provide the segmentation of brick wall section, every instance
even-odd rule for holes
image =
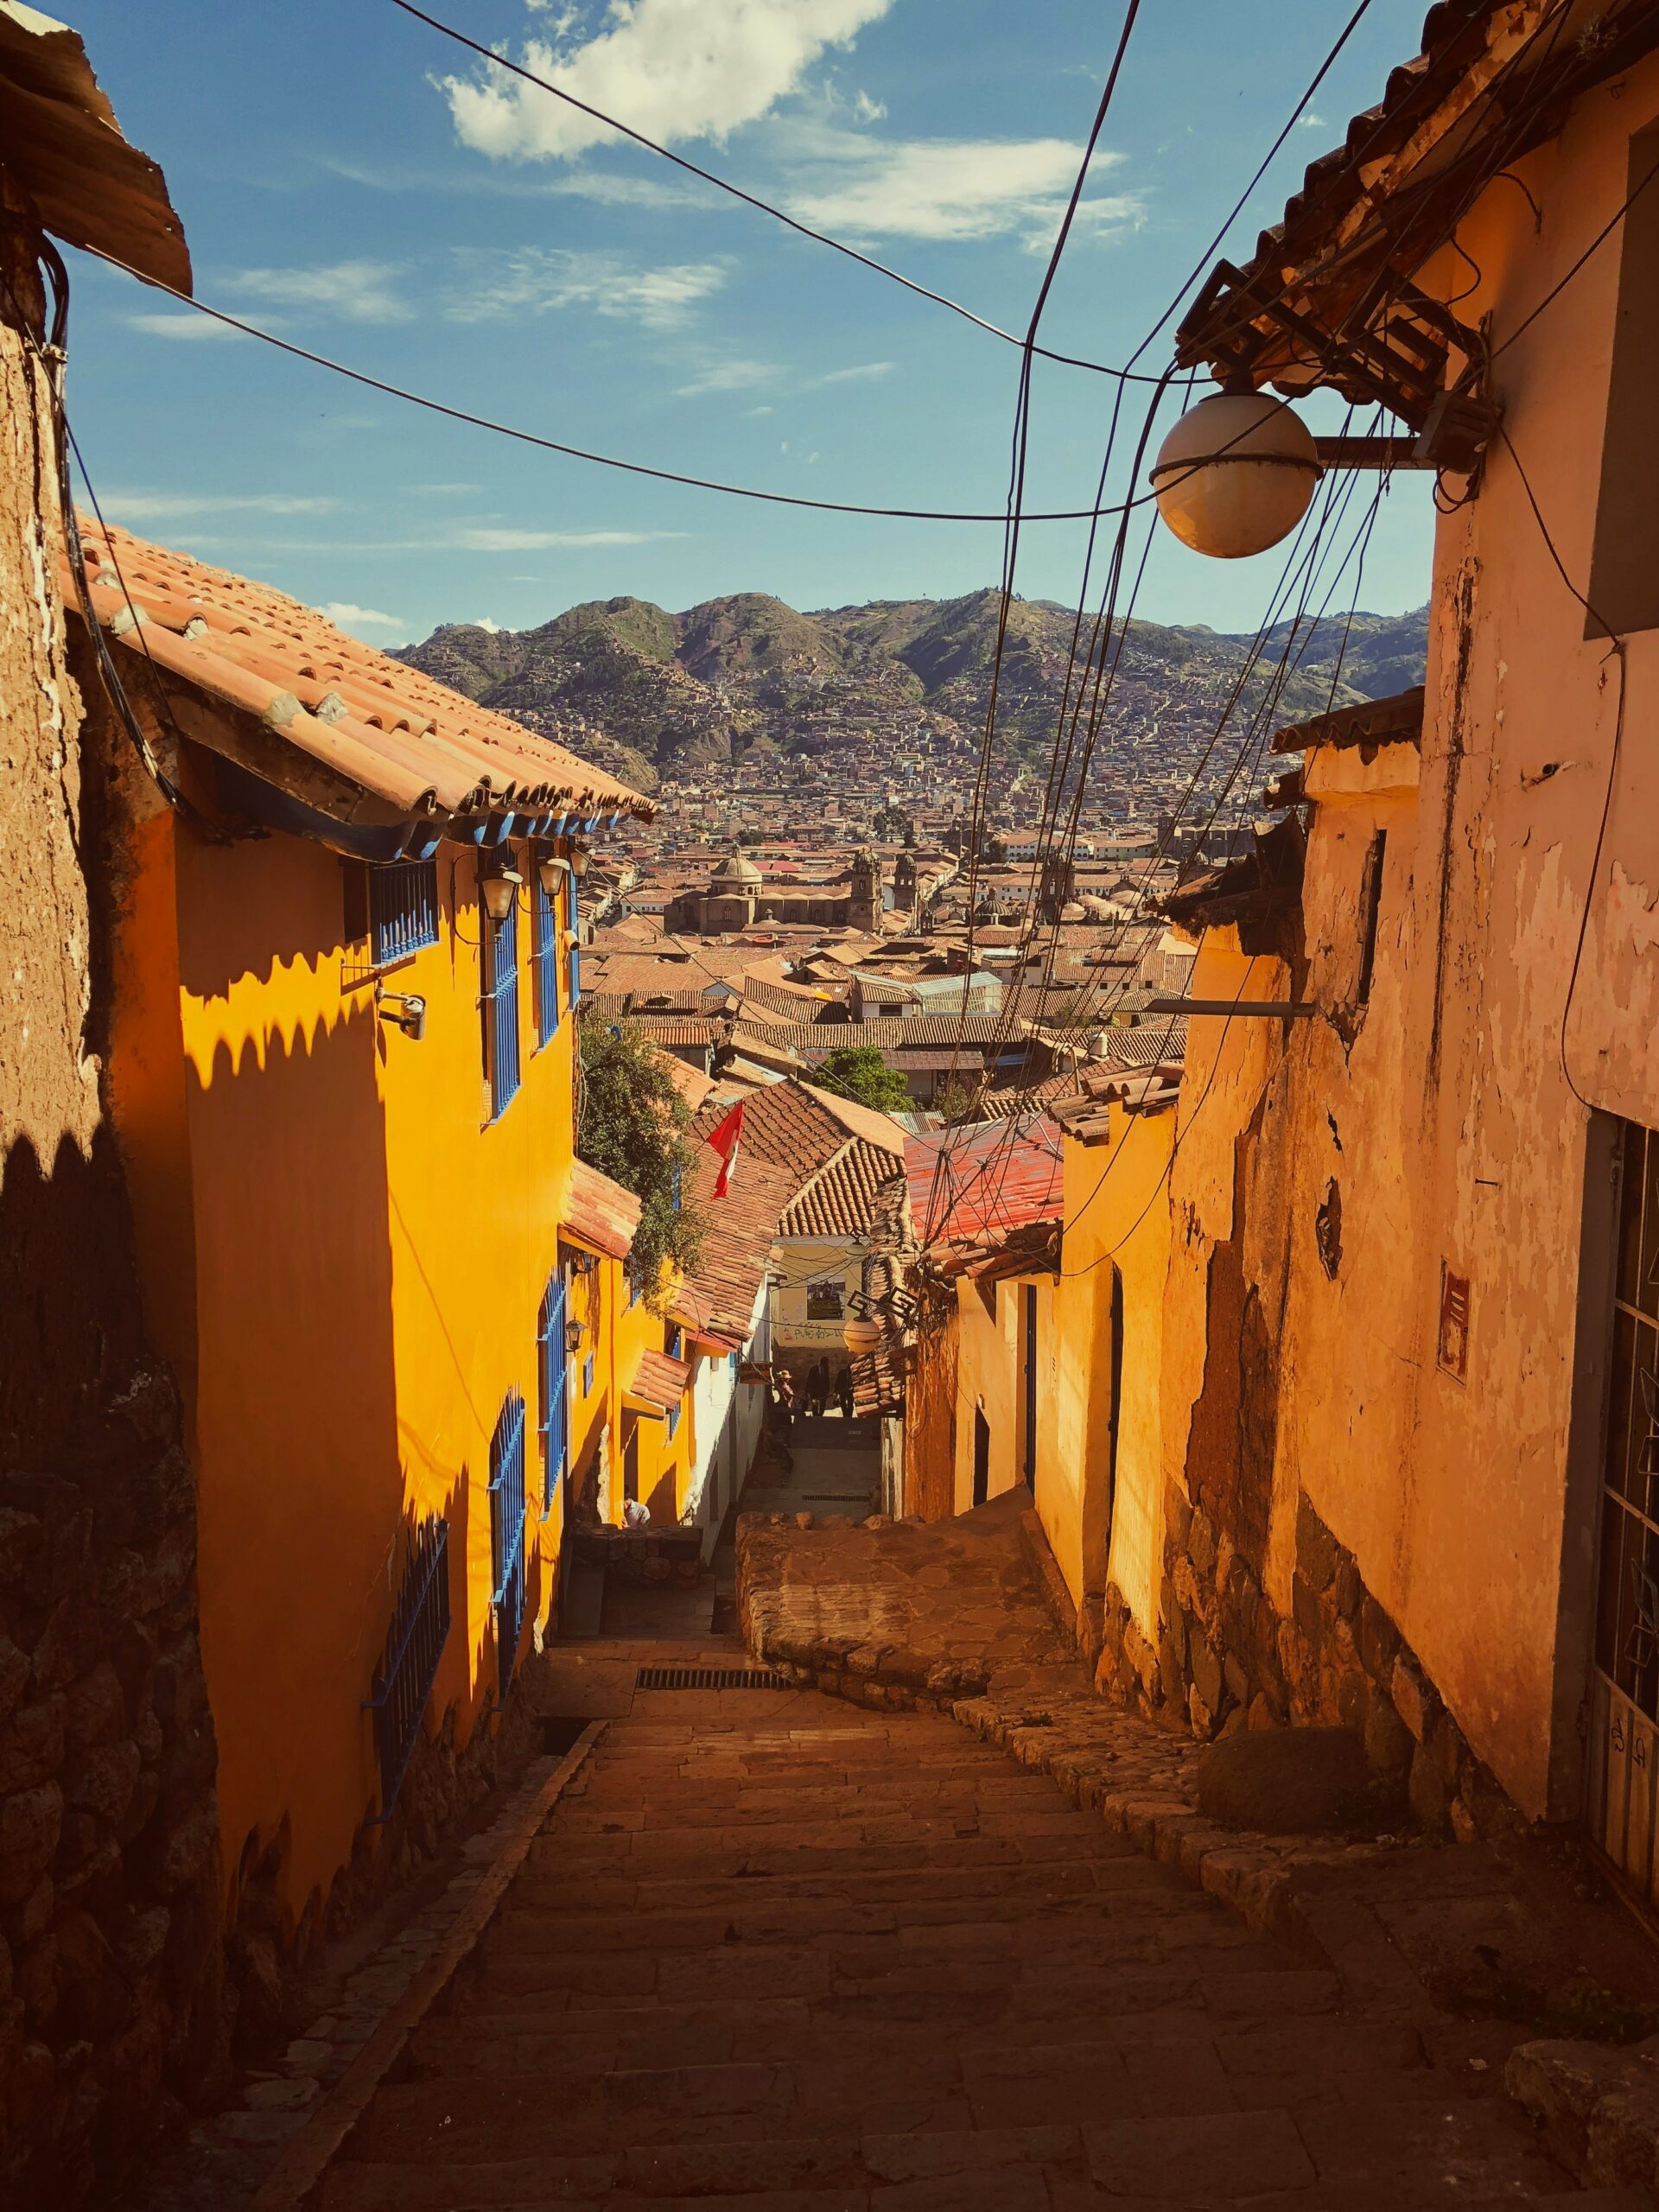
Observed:
[[[100,910],[105,781],[85,760],[79,694],[68,669],[56,585],[59,517],[54,410],[47,373],[29,340],[40,334],[41,303],[27,226],[0,228],[0,2202],[72,2207],[218,2077],[225,2044],[213,1743],[196,1638],[194,1495],[173,1382],[144,1347],[123,1173],[101,1091],[108,918]]]
[[[1116,1701],[1205,1740],[1243,1729],[1294,1723],[1349,1726],[1361,1732],[1374,1773],[1408,1786],[1410,1809],[1425,1828],[1469,1840],[1511,1829],[1520,1819],[1487,1768],[1477,1758],[1390,1618],[1365,1588],[1355,1560],[1299,1493],[1292,1617],[1281,1616],[1235,1543],[1173,1484],[1166,1490],[1164,1564],[1156,1648],[1138,1632],[1115,1585],[1106,1588],[1105,1638],[1095,1670],[1096,1688]]]

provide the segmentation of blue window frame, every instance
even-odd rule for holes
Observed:
[[[520,1393],[509,1391],[498,1417],[490,1446],[489,1500],[493,1575],[493,1601],[496,1612],[499,1696],[505,1698],[516,1658],[525,1610],[525,1408]]]
[[[439,900],[435,861],[405,861],[371,867],[368,872],[368,899],[372,962],[378,966],[394,962],[423,947],[437,943],[439,935]]]
[[[374,1678],[374,1694],[365,1704],[372,1714],[380,1783],[381,1808],[372,1825],[389,1821],[416,1745],[451,1622],[448,1554],[448,1523],[435,1516],[411,1532],[408,1558],[382,1657]]]
[[[558,899],[556,893],[550,894],[542,883],[538,868],[532,872],[531,890],[537,1044],[543,1046],[556,1034],[560,1020],[560,1004],[557,950]]]
[[[568,1003],[573,1013],[578,1009],[581,995],[578,893],[575,878],[573,874],[567,880],[570,942],[569,954]]]
[[[543,1516],[551,1511],[555,1493],[566,1463],[569,1444],[566,1341],[567,1284],[562,1274],[556,1270],[547,1285],[541,1305],[537,1336],[541,1384],[540,1429],[543,1454]]]
[[[482,949],[486,1065],[491,1095],[491,1120],[497,1118],[517,1093],[520,1084],[517,897],[505,920],[492,921],[481,902],[479,908]]]
[[[668,1357],[677,1359],[683,1358],[683,1332],[678,1325],[671,1325],[665,1330],[664,1350]],[[671,1442],[675,1439],[680,1421],[683,1402],[683,1398],[669,1412],[667,1421],[667,1440]]]
[[[591,1395],[594,1380],[594,1356],[590,1352],[585,1357],[582,1365],[582,1391],[584,1396]]]

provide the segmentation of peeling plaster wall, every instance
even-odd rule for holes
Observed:
[[[1439,524],[1420,781],[1398,748],[1313,757],[1304,919],[1313,1019],[1295,1024],[1192,1022],[1171,1196],[1173,1253],[1165,1307],[1165,1468],[1178,1519],[1192,1512],[1213,1598],[1232,1579],[1265,1590],[1281,1626],[1262,1664],[1301,1713],[1376,1727],[1412,1764],[1414,1802],[1445,1804],[1461,1833],[1491,1775],[1527,1815],[1578,1811],[1575,1716],[1587,1669],[1597,1441],[1574,1419],[1574,1365],[1597,1355],[1580,1331],[1611,1294],[1599,1246],[1581,1267],[1589,1109],[1659,1125],[1658,761],[1647,738],[1659,691],[1659,632],[1624,642],[1624,741],[1614,761],[1622,668],[1573,594],[1589,580],[1620,264],[1618,232],[1494,365],[1507,439],[1491,452],[1478,497]],[[1543,220],[1510,183],[1492,187],[1459,234],[1484,283],[1458,310],[1503,340],[1567,272],[1625,199],[1630,138],[1659,116],[1659,58],[1578,101],[1560,136],[1518,164]],[[1364,854],[1376,829],[1389,838],[1370,1003],[1356,1006]],[[1194,995],[1272,996],[1274,972],[1245,973],[1233,932],[1205,938]],[[1443,1267],[1471,1285],[1466,1373],[1451,1374],[1437,1360]],[[1251,1351],[1253,1301],[1273,1353],[1266,1370]],[[1465,287],[1471,260],[1447,261],[1444,290]],[[1243,1694],[1224,1686],[1212,1727]]]

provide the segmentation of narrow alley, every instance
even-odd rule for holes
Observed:
[[[1638,2194],[1582,2192],[1544,2156],[1483,2056],[1491,2031],[1363,2004],[1058,1794],[944,1716],[868,1712],[812,1691],[636,1689],[571,1775],[490,1927],[327,2172],[319,2201],[325,2212],[462,2212],[462,2208],[696,2203],[787,2212],[1082,2212],[1089,2206],[1361,2208],[1431,2204],[1637,2206]],[[606,1662],[746,1667],[740,1645],[607,1647]]]

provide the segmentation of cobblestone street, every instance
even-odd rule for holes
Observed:
[[[1369,2004],[1063,1798],[1054,1784],[936,1713],[874,1713],[809,1690],[636,1691],[568,1784],[486,1932],[324,2178],[324,2212],[462,2212],[462,2208],[696,2205],[705,2212],[1085,2212],[1085,2208],[1280,2206],[1331,2212],[1433,2204],[1638,2207],[1640,2194],[1578,2191],[1500,2088],[1504,2033],[1413,2014],[1389,1995]],[[735,1646],[658,1655],[741,1665]]]

